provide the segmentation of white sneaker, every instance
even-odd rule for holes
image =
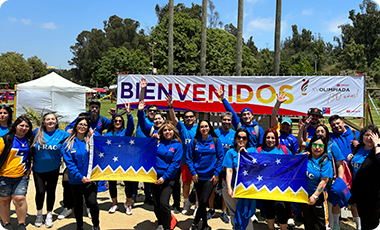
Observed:
[[[124,206],[126,210],[126,214],[128,215],[132,215],[132,206],[128,204],[124,203]]]
[[[36,220],[34,224],[36,227],[41,227],[43,224],[44,222],[42,214],[41,216],[37,216]]]
[[[198,206],[195,206],[194,213],[193,212],[193,217],[195,217],[197,212]]]
[[[295,222],[293,218],[289,218],[287,224],[289,228],[294,228],[295,226]]]
[[[88,218],[92,219],[91,212],[90,214],[90,209],[88,208],[86,208],[88,216]]]
[[[182,213],[183,215],[187,215],[188,214],[191,207],[191,203],[189,202],[184,202]]]
[[[110,209],[107,211],[111,214],[115,213],[118,209],[118,205],[117,204],[113,204],[115,205],[112,205]]]
[[[257,219],[256,215],[254,215],[251,217],[251,221],[254,222],[258,222],[258,217]]]
[[[157,225],[159,226],[155,229],[158,230],[164,230],[163,225]]]
[[[46,227],[46,228],[50,228],[54,226],[53,225],[52,214],[49,215],[49,213],[46,217],[45,223]]]
[[[70,209],[64,208],[62,212],[59,214],[58,219],[61,220],[65,218],[70,215],[71,215],[72,211],[72,209]]]

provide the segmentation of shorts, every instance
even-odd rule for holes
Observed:
[[[182,182],[191,182],[192,180],[192,176],[189,169],[188,165],[187,165],[183,163],[181,163],[181,168],[182,178]]]
[[[0,177],[0,197],[8,197],[12,195],[17,195],[24,196],[27,194],[29,179],[29,177],[27,178],[23,176],[22,177],[16,178],[4,177]]]

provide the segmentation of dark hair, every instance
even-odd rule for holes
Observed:
[[[360,134],[360,135],[359,139],[361,144],[364,144],[363,139],[364,134],[368,131],[370,130],[371,131],[375,134],[379,135],[380,137],[378,127],[376,125],[372,124],[369,125],[361,129]]]
[[[91,102],[90,100],[89,106],[91,106],[93,104],[98,105],[100,109],[101,105],[100,102],[96,100],[92,100]]]
[[[115,131],[114,122],[117,117],[118,119],[118,117],[122,119],[121,129],[119,130],[123,130],[125,128],[125,124],[124,119],[122,116],[123,115],[115,115],[112,119],[111,123],[107,131],[108,132],[112,132],[112,135]]]
[[[198,124],[198,126],[196,130],[196,133],[195,138],[197,139],[201,138],[201,134],[202,135],[200,131],[201,122],[207,122],[209,126],[209,134],[213,137],[217,137],[216,133],[215,132],[213,127],[209,121],[210,120],[204,119],[202,119]]]
[[[1,109],[5,109],[8,113],[9,117],[8,115],[7,125],[9,129],[10,128],[12,124],[13,111],[12,110],[8,105],[1,105],[0,107],[0,111]]]
[[[328,121],[329,121],[329,124],[331,124],[331,122],[332,122],[339,119],[342,120],[342,118],[338,115],[334,115],[330,117]]]
[[[269,133],[273,133],[275,137],[276,143],[275,142],[275,147],[279,148],[280,147],[278,134],[276,130],[274,129],[268,128],[270,129],[268,129],[264,132],[263,139],[262,149],[265,149],[267,146],[266,142],[266,138]]]
[[[69,137],[65,140],[65,144],[66,142],[67,144],[65,148],[67,152],[68,151],[73,147],[73,144],[77,135],[77,127],[79,123],[83,120],[85,120],[87,124],[87,130],[85,134],[84,140],[86,144],[86,150],[89,151],[90,149],[90,139],[91,135],[90,130],[90,120],[85,117],[78,117],[78,119],[76,121],[72,130],[72,132]]]
[[[185,115],[189,112],[192,112],[195,117],[195,112],[192,110],[186,110],[183,115],[183,119],[185,119]]]
[[[22,115],[15,120],[15,121],[10,128],[8,134],[16,134],[16,128],[18,125],[24,121],[29,125],[29,129],[27,133],[24,135],[28,138],[32,138],[33,136],[33,131],[32,133],[33,127],[31,121],[26,116]]]
[[[148,111],[149,109],[154,107],[158,109],[158,107],[154,104],[152,104],[148,106],[147,109]]]
[[[85,112],[83,112],[79,114],[78,117],[84,117],[88,119],[89,119],[89,113]]]
[[[327,156],[328,159],[328,152],[327,154],[328,148],[328,144],[327,140],[324,136],[320,135],[314,135],[312,139],[310,141],[309,145],[308,145],[306,150],[310,153],[308,157],[309,161],[311,159],[312,155],[312,145],[315,141],[320,140],[323,142],[324,146],[324,152],[323,152],[321,160],[319,162],[320,165],[324,160]]]
[[[234,137],[234,145],[235,149],[237,145],[236,139],[238,135],[238,133],[242,132],[246,133],[247,137],[247,142],[245,147],[247,147],[245,148],[251,147],[250,144],[249,138],[250,134],[249,134],[248,130],[245,129],[245,128],[241,128],[237,130]]]
[[[327,126],[323,124],[320,124],[316,126],[314,136],[318,127],[322,127],[325,131],[326,135],[325,139],[326,137],[328,144],[330,141],[330,137],[329,130]]]

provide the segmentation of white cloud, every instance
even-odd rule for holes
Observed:
[[[55,29],[58,27],[52,22],[47,22],[49,23],[44,23],[42,24],[42,28],[51,29]]]
[[[17,22],[17,19],[14,17],[8,17],[8,21],[13,22],[11,23]]]
[[[22,19],[22,22],[26,25],[27,25],[31,24],[31,20],[29,19]]]
[[[1,7],[3,4],[3,3],[7,1],[8,0],[0,0],[0,9]]]
[[[312,15],[314,13],[313,9],[304,9],[301,14],[307,16]]]
[[[337,27],[343,24],[345,24],[349,23],[349,20],[346,18],[340,17],[342,18],[336,18],[332,19],[329,21],[325,22],[328,31],[333,33],[337,35],[339,35],[341,33],[341,29]]]
[[[260,30],[265,31],[272,31],[274,28],[275,22],[273,18],[260,18],[253,20],[248,23],[248,27],[247,30],[250,31]]]

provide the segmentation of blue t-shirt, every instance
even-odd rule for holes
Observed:
[[[319,161],[321,159],[322,155],[316,159],[312,157],[311,158],[308,162],[307,168],[308,184],[308,195],[310,196],[314,193],[318,186],[322,178],[326,177],[331,178],[333,177],[333,170],[331,161],[327,158],[325,158],[324,162],[322,162],[320,166]]]
[[[164,180],[170,179],[174,179],[175,175],[178,170],[180,166],[183,150],[181,143],[177,140],[176,139],[169,141],[165,139],[164,139],[158,144],[157,151],[157,159],[156,164],[157,172],[157,176],[158,180],[161,176]]]
[[[183,154],[181,162],[185,164],[186,164],[186,155],[188,147],[192,139],[195,137],[197,128],[198,128],[198,124],[193,125],[195,126],[190,127],[184,124],[182,121],[178,120],[176,127],[177,128],[180,135],[181,140],[183,144]]]
[[[0,137],[1,137],[8,133],[9,129],[10,128],[6,127],[0,125]]]
[[[297,138],[292,134],[284,134],[279,131],[280,135],[279,136],[279,140],[281,145],[285,145],[291,152],[294,156],[297,152],[299,147],[298,145]]]
[[[351,161],[351,164],[353,168],[353,179],[355,179],[355,177],[358,171],[361,166],[361,165],[364,161],[371,151],[373,149],[369,150],[365,150],[363,145],[363,147],[362,147],[358,150]]]
[[[132,114],[128,114],[130,115],[127,115],[127,128],[120,130],[116,132],[111,132],[113,131],[107,132],[103,135],[105,136],[132,136],[134,129],[134,123]]]
[[[61,166],[62,160],[62,154],[61,152],[62,144],[65,140],[70,134],[62,130],[57,129],[52,132],[45,131],[43,140],[44,138],[45,144],[40,146],[39,141],[36,142],[35,147],[35,152],[33,158],[34,158],[33,165],[33,171],[40,173],[49,172],[57,169]],[[33,131],[33,136],[35,136],[39,128]]]
[[[260,153],[272,154],[285,155],[285,153],[281,147],[279,148],[276,147],[270,150],[266,148],[262,149],[261,149]],[[287,147],[287,154],[291,154],[291,152]],[[257,150],[256,152],[258,152]]]
[[[232,148],[226,152],[223,162],[222,166],[226,168],[230,168],[233,169],[233,173],[231,183],[231,187],[234,188],[235,184],[237,168],[238,164],[238,159],[239,157],[237,151],[233,148]],[[252,148],[248,148],[247,151],[249,153],[257,153],[256,149],[251,147]]]
[[[236,131],[235,131],[231,129],[230,130],[229,132],[224,132],[222,128],[218,128],[220,129],[216,129],[215,132],[219,139],[222,141],[224,152],[225,153],[232,148],[233,148],[234,144],[234,138]]]
[[[307,131],[307,142],[309,142],[313,137],[315,133],[315,131],[316,129],[310,125],[309,124]]]
[[[354,140],[354,136],[353,132],[355,132],[358,142],[359,140],[360,133],[357,131],[352,131],[350,127],[346,126],[345,125],[346,131],[346,132],[342,134],[336,133],[330,133],[330,137],[331,141],[335,142],[338,146],[341,151],[343,156],[344,156],[347,163],[349,163],[347,159],[347,156],[352,153],[354,146],[350,143]]]

